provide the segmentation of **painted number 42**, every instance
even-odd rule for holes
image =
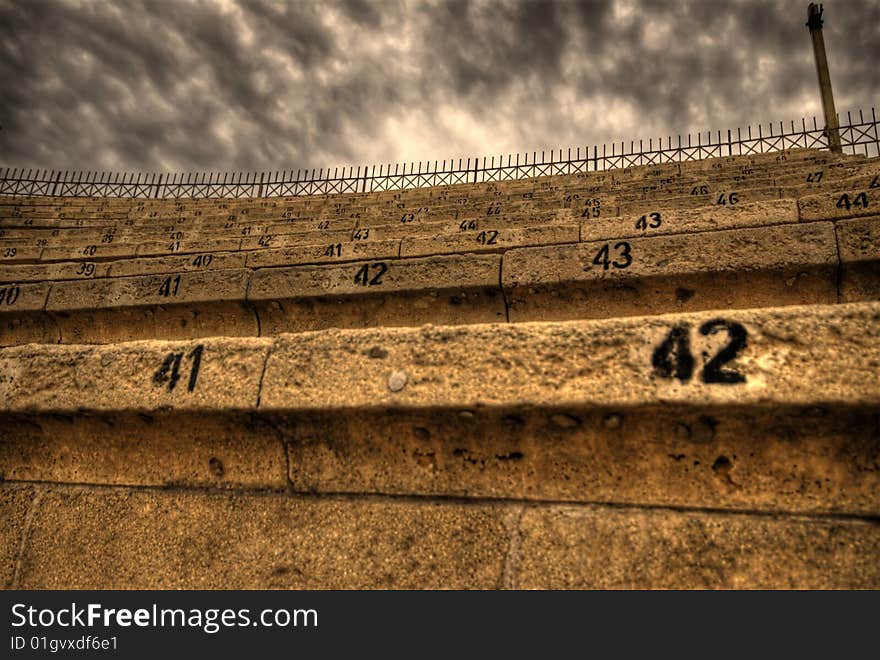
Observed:
[[[727,332],[729,342],[710,359],[707,352],[703,351],[703,356],[706,361],[700,375],[702,382],[709,384],[741,384],[746,382],[746,377],[734,368],[724,366],[733,361],[747,344],[747,330],[739,323],[718,318],[704,323],[698,329],[699,335],[708,336],[720,332]],[[654,348],[651,360],[654,376],[666,379],[676,378],[683,383],[690,381],[694,373],[695,359],[691,349],[690,335],[691,331],[689,323],[681,323],[671,328],[661,343]]]

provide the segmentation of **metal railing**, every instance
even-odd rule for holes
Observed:
[[[231,198],[278,197],[383,191],[456,184],[501,181],[608,170],[635,166],[693,161],[716,157],[769,153],[800,148],[828,148],[827,137],[814,116],[811,125],[803,118],[799,127],[793,120],[788,127],[782,123],[752,128],[700,133],[673,140],[670,135],[667,139],[631,141],[628,149],[624,142],[607,145],[553,150],[520,154],[488,157],[388,165],[361,166],[330,169],[243,173],[148,174],[5,169],[0,177],[0,195],[159,198]],[[840,135],[844,153],[880,156],[880,137],[875,109],[871,108],[870,120],[859,109],[857,122],[849,112],[846,123],[840,125]]]

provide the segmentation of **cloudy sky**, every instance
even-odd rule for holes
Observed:
[[[0,166],[138,171],[273,170],[441,159],[595,144],[821,115],[804,0],[516,0],[349,0],[341,2],[220,1],[0,0]],[[824,33],[838,110],[873,107],[880,99],[880,0],[826,0]]]

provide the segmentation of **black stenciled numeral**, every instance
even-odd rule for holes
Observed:
[[[477,242],[484,245],[492,245],[497,244],[497,238],[499,234],[498,230],[488,230],[482,231],[477,235]]]
[[[78,266],[76,270],[76,274],[88,277],[94,275],[95,269],[96,267],[94,263],[88,262],[81,262]]]
[[[459,228],[460,231],[477,230],[477,225],[476,220],[465,220],[460,223]]]
[[[730,338],[729,343],[725,346],[711,359],[707,362],[702,372],[702,380],[706,383],[717,383],[730,384],[743,383],[747,380],[744,375],[734,370],[725,370],[721,367],[735,359],[740,351],[747,346],[747,331],[741,324],[723,319],[714,319],[702,325],[698,330],[702,335],[707,336],[722,330],[726,330]]]
[[[868,200],[867,193],[863,191],[855,195],[851,201],[850,195],[847,193],[842,194],[836,203],[836,207],[849,210],[853,207],[860,208],[868,208]]]
[[[96,252],[97,248],[97,245],[90,245],[85,247],[82,253],[85,256],[94,256]]]
[[[175,353],[171,352],[165,358],[162,364],[153,376],[153,384],[160,387],[167,382],[167,391],[173,391],[180,377],[179,372],[180,362],[183,356],[183,352]]]
[[[11,285],[0,288],[0,304],[4,304],[8,306],[14,305],[18,299],[20,294],[20,287],[16,285]]]
[[[342,243],[338,243],[329,245],[324,251],[323,256],[331,256],[329,257],[341,256],[342,247]]]
[[[376,286],[382,284],[382,277],[388,269],[387,265],[383,262],[379,262],[374,264],[364,264],[357,272],[354,279],[355,283],[364,286]],[[375,273],[374,277],[370,278],[370,269],[371,265]]]
[[[192,264],[197,267],[203,267],[207,268],[213,260],[213,257],[210,253],[205,255],[198,255],[193,259]]]
[[[703,351],[704,366],[701,372],[701,381],[708,384],[740,384],[746,382],[746,377],[734,369],[722,369],[725,365],[734,360],[747,345],[747,330],[739,323],[719,318],[708,321],[699,327],[700,335],[709,336],[724,329],[731,340],[710,359],[707,351]],[[690,343],[690,325],[683,323],[673,327],[661,343],[654,348],[651,360],[654,375],[668,379],[675,378],[684,383],[693,378],[694,360]]]
[[[169,392],[173,391],[180,379],[180,367],[184,355],[182,351],[169,353],[164,359],[161,365],[153,375],[152,380],[155,386],[161,387],[166,384]],[[191,361],[192,365],[187,386],[187,390],[191,393],[195,389],[204,350],[204,346],[199,344],[187,356]]]
[[[586,202],[585,207],[580,217],[600,217],[601,213],[601,201],[598,199],[588,199]]]
[[[643,231],[651,228],[657,228],[661,226],[662,222],[660,213],[656,212],[652,212],[652,213],[641,216],[636,223],[635,228]]]
[[[717,205],[726,205],[728,204],[732,205],[737,204],[739,200],[737,192],[732,192],[726,195],[723,193],[720,195],[717,201]]]
[[[374,277],[370,279],[369,284],[370,286],[374,286],[382,284],[381,278],[383,274],[387,271],[387,266],[383,261],[374,265],[378,271]]]
[[[808,173],[806,178],[806,182],[814,183],[818,183],[822,180],[824,172],[822,171],[812,173]]]
[[[696,186],[691,189],[690,195],[704,195],[708,194],[708,185],[702,185],[700,186]]]
[[[690,349],[690,341],[689,336],[690,328],[688,324],[680,324],[673,327],[661,344],[656,347],[652,354],[652,364],[655,374],[663,378],[676,378],[682,382],[690,380],[693,374],[694,359]]]
[[[196,384],[201,362],[204,346],[200,344],[195,347],[188,355],[192,360],[192,366],[189,380],[187,388],[189,392],[194,391]]]
[[[180,275],[172,277],[170,276],[165,279],[159,290],[159,295],[165,297],[176,296],[179,291],[180,279]]]
[[[616,258],[613,262],[610,258],[610,244],[606,244],[602,246],[595,256],[592,263],[598,266],[602,266],[604,270],[608,270],[610,266],[620,269],[628,268],[632,264],[631,249],[631,244],[625,241],[615,243],[613,249],[619,251],[618,258],[622,258],[623,262],[619,262]]]

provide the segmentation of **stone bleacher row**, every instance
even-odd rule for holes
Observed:
[[[115,224],[102,229],[58,228],[5,230],[50,232],[44,245],[30,248],[19,238],[5,236],[8,266],[0,266],[3,294],[1,346],[33,341],[75,343],[157,338],[189,338],[221,334],[241,336],[327,328],[587,318],[754,306],[756,290],[765,294],[759,304],[804,304],[872,299],[878,239],[872,220],[841,220],[874,214],[880,203],[877,162],[823,164],[807,161],[793,177],[815,179],[811,186],[864,186],[788,200],[756,201],[781,189],[745,188],[720,194],[714,205],[697,196],[649,199],[623,213],[599,195],[575,206],[570,192],[590,177],[557,177],[542,208],[535,197],[510,203],[517,194],[507,189],[503,202],[461,196],[468,206],[420,206],[422,215],[406,202],[398,222],[366,225],[366,208],[376,223],[389,214],[387,203],[405,194],[386,194],[370,207],[359,197],[311,208],[321,218],[328,207],[342,215],[352,208],[363,209],[348,230],[331,229],[327,220],[302,228],[309,220],[291,217],[282,227],[289,233],[269,233],[276,224],[239,228],[232,213],[217,230],[197,206],[232,206],[224,201],[172,202],[181,229],[170,234],[171,245],[150,240],[167,218],[147,217],[135,225]],[[252,201],[236,205],[251,223],[260,216],[277,215],[279,202]],[[129,214],[146,212],[150,203],[129,201]],[[653,178],[674,179],[668,166],[651,170]],[[10,227],[29,213],[13,217],[7,210],[0,223]],[[255,229],[263,235],[229,239],[222,236]],[[33,222],[62,223],[47,212]],[[176,256],[143,256],[190,250],[199,252]],[[512,182],[507,188],[535,188],[534,183]],[[424,192],[413,203],[428,204]]]
[[[355,587],[880,587],[880,229],[880,160],[805,150],[521,180],[306,198],[176,200],[0,198],[0,436],[1,584],[20,587],[350,588]]]

